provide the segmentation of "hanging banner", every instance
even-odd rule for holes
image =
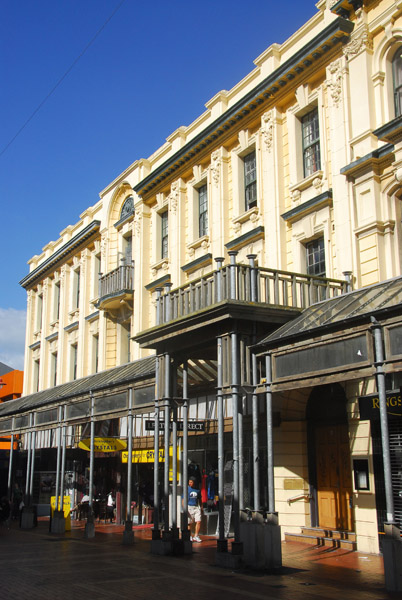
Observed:
[[[127,448],[127,444],[126,440],[122,440],[117,438],[107,437],[94,437],[94,452],[114,452],[126,449]],[[90,437],[79,441],[79,448],[84,449],[82,450],[90,451],[91,441]]]

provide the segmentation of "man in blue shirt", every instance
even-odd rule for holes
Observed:
[[[201,525],[201,494],[200,490],[195,488],[196,481],[194,477],[190,477],[188,484],[188,521],[190,525],[190,536],[191,534],[192,524],[195,523],[195,535],[189,539],[195,542],[200,542],[202,541],[199,536],[199,533]]]

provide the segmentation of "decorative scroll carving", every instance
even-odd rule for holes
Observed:
[[[101,242],[101,262],[102,264],[106,264],[106,259],[108,242],[108,238],[106,235],[102,235]]]
[[[297,189],[295,189],[290,193],[291,199],[294,204],[298,204],[300,203],[301,195],[301,191]]]
[[[272,111],[268,111],[262,115],[261,121],[262,123],[261,130],[261,134],[265,144],[266,149],[270,152],[272,148],[273,142],[273,116]]]
[[[62,266],[60,269],[60,285],[63,286],[65,285],[65,281],[67,269],[67,267],[66,265],[62,265]]]
[[[171,211],[172,210],[173,214],[176,214],[178,203],[180,190],[179,187],[179,181],[178,183],[177,181],[172,183],[171,188],[171,192],[168,199],[170,207]]]
[[[358,31],[355,38],[344,47],[343,52],[347,59],[349,60],[357,55],[361,52],[365,50],[373,50],[373,38],[369,31],[367,24],[366,26],[362,27],[360,31]]]
[[[337,60],[330,64],[328,68],[329,76],[326,82],[329,92],[335,106],[339,105],[341,99],[342,87],[342,78],[341,61]]]
[[[259,220],[260,214],[258,209],[254,211],[253,211],[250,216],[250,221],[253,223],[257,223]]]
[[[140,237],[142,221],[143,217],[142,213],[138,213],[138,211],[135,215],[134,222],[134,230],[136,237]]]
[[[220,155],[219,151],[214,151],[211,156],[211,170],[212,180],[216,188],[217,187],[218,187],[220,179],[220,168],[221,164]]]
[[[318,191],[316,192],[321,193],[322,188],[323,184],[322,178],[318,177],[316,177],[313,181],[312,183],[313,187]]]

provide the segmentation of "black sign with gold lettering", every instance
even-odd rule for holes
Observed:
[[[205,432],[205,423],[202,421],[188,421],[188,431],[200,431]],[[145,420],[145,431],[155,431],[155,420]],[[177,431],[183,431],[183,421],[177,421]],[[164,430],[164,421],[160,419],[159,424],[159,430]],[[173,424],[171,421],[169,424],[169,429],[172,430]]]
[[[360,420],[375,420],[380,418],[379,399],[378,394],[373,394],[367,396],[359,397],[359,402]],[[402,407],[401,392],[387,392],[386,395],[387,413],[389,418],[398,418],[402,417]]]

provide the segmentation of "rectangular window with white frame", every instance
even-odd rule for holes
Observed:
[[[306,177],[321,169],[320,135],[319,132],[319,121],[318,108],[316,108],[306,114],[301,118],[302,136],[303,163],[304,177]]]
[[[38,359],[34,361],[33,368],[33,390],[37,392],[38,391],[39,391],[40,368],[40,360]]]
[[[92,337],[92,362],[93,366],[92,371],[94,373],[98,373],[99,367],[99,335],[97,334]]]
[[[79,268],[73,271],[73,287],[72,294],[73,292],[72,303],[72,310],[78,309],[79,308],[80,296],[80,284],[81,286],[80,277],[80,270]]]
[[[161,259],[168,258],[168,211],[164,211],[166,212],[161,213],[160,217],[161,231]]]
[[[53,290],[53,321],[58,321],[60,316],[60,282],[56,282],[54,285]]]
[[[199,226],[199,237],[202,237],[208,235],[208,202],[207,183],[198,188],[198,204]]]
[[[94,255],[93,258],[93,288],[92,297],[95,298],[99,296],[99,289],[100,283],[99,283],[101,272],[101,259],[100,255]]]
[[[395,54],[392,61],[393,81],[394,103],[395,113],[395,117],[402,116],[402,48],[399,48]]]
[[[322,277],[326,277],[325,252],[324,243],[324,239],[325,238],[321,237],[305,244],[306,250],[306,271],[308,275]]]
[[[72,344],[71,347],[71,377],[72,381],[77,379],[78,371],[78,344]]]
[[[54,388],[57,384],[57,364],[58,354],[59,353],[55,352],[51,354],[51,384]]]
[[[36,331],[40,331],[42,327],[43,306],[43,297],[42,293],[37,295],[36,310]]]
[[[243,157],[244,171],[244,185],[245,203],[245,207],[246,211],[256,206],[257,204],[257,177],[256,158],[256,154],[255,150]]]

